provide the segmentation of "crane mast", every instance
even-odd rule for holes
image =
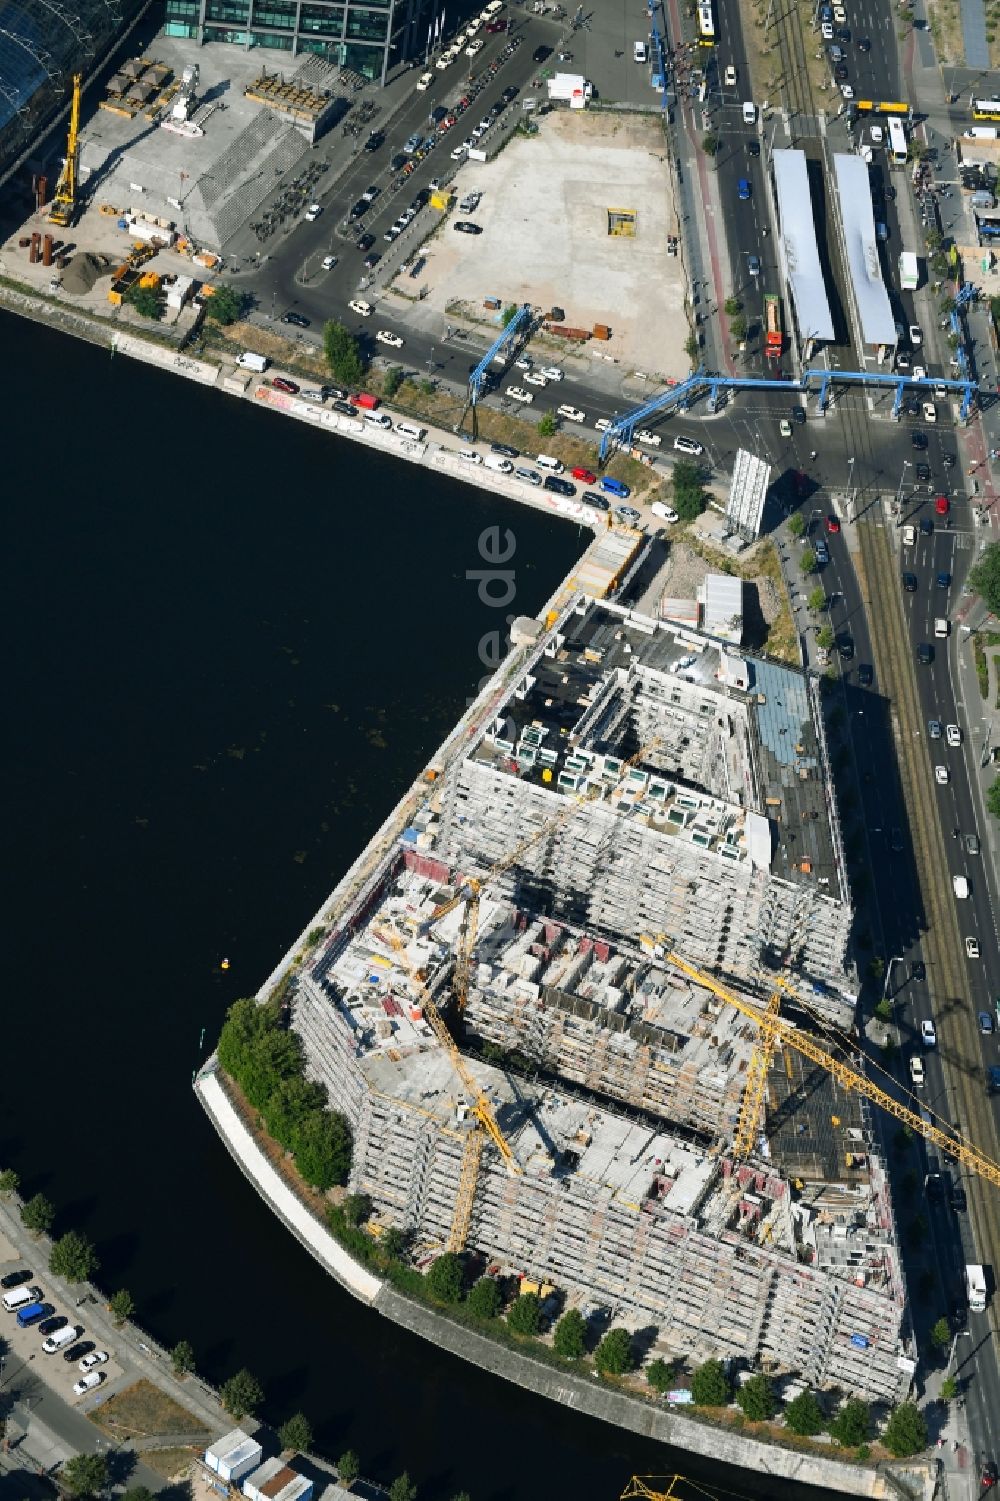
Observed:
[[[72,96],[65,162],[57,184],[49,216],[49,221],[62,227],[69,227],[73,222],[77,207],[79,140],[79,126],[82,74],[73,74],[72,85]]]

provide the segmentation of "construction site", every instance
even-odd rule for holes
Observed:
[[[914,1370],[892,1205],[868,1107],[880,1099],[849,1036],[856,1002],[850,945],[852,915],[818,698],[802,673],[743,655],[718,639],[579,596],[544,622],[515,621],[518,666],[448,771],[433,772],[425,805],[360,886],[292,981],[289,1012],[312,1074],[355,1131],[351,1189],[371,1196],[375,1235],[392,1226],[408,1232],[416,1264],[426,1268],[444,1249],[469,1253],[487,1272],[551,1290],[560,1306],[628,1326],[652,1357],[721,1358],[825,1389],[895,1402]]]

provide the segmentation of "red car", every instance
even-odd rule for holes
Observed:
[[[584,467],[579,466],[572,469],[571,473],[573,478],[588,485],[596,484],[597,480],[596,475]]]
[[[271,383],[273,388],[282,392],[289,394],[298,394],[301,388],[295,383],[282,377],[278,377],[273,379]]]
[[[490,34],[502,33],[507,31],[508,27],[508,21],[503,19],[489,22],[485,27],[485,31]]]
[[[935,497],[935,510],[937,514],[943,516],[948,514],[949,510],[949,499],[944,495],[939,495]]]
[[[832,514],[827,517],[826,526],[828,533],[833,534],[838,534],[841,530],[841,524],[839,518]]]

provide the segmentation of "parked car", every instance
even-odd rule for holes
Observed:
[[[573,478],[588,485],[592,485],[597,483],[597,478],[595,474],[584,466],[578,466],[571,469],[571,473]]]
[[[566,420],[577,423],[583,423],[585,420],[585,413],[579,409],[567,404],[562,404],[557,409],[557,415]]]
[[[670,523],[675,523],[679,521],[679,514],[672,508],[663,502],[659,501],[653,501],[650,506],[652,514]]]
[[[460,220],[455,222],[454,229],[458,232],[471,235],[478,235],[482,233],[482,226],[469,221]]]
[[[511,399],[523,404],[531,404],[534,399],[533,394],[516,385],[507,387],[504,394]]]
[[[309,328],[311,321],[309,318],[293,311],[288,311],[281,317],[283,323],[301,328]]]
[[[79,1363],[79,1369],[84,1372],[90,1371],[94,1368],[107,1362],[109,1358],[107,1352],[103,1350],[97,1350],[86,1355]]]
[[[77,1341],[63,1352],[63,1359],[68,1363],[78,1361],[94,1349],[94,1341]]]
[[[19,1270],[7,1274],[0,1279],[0,1289],[7,1290],[15,1288],[31,1281],[33,1274],[30,1270]]]
[[[84,1376],[73,1385],[74,1395],[81,1396],[101,1385],[105,1378],[105,1372],[93,1370]]]

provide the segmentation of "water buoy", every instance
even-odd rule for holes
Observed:
[[[228,957],[224,957],[221,962],[221,969],[225,971],[230,968],[230,961]]]

